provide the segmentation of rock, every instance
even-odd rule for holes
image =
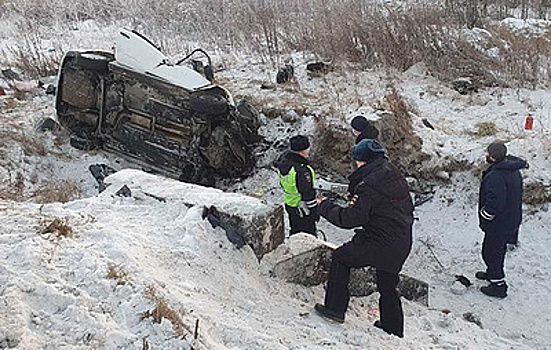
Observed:
[[[462,77],[464,78],[459,78],[453,81],[452,82],[452,87],[461,94],[464,95],[474,92],[478,92],[478,88],[476,83],[473,78],[466,77]]]
[[[321,76],[327,73],[331,70],[331,66],[327,63],[319,61],[316,62],[308,63],[306,67],[307,73],[311,76]]]
[[[435,176],[442,180],[447,181],[449,181],[451,176],[448,172],[441,170],[443,171],[438,171]]]
[[[122,185],[127,185],[132,192],[133,198],[150,197],[170,203],[179,203],[190,207],[194,206],[215,207],[217,211],[218,225],[231,234],[231,240],[238,241],[234,235],[240,235],[246,245],[250,246],[259,260],[267,253],[273,250],[283,242],[285,238],[283,215],[283,206],[270,205],[263,203],[260,199],[236,193],[226,193],[219,189],[186,183],[146,173],[142,171],[130,169],[124,169],[105,178],[104,183],[109,186],[99,195],[110,198]]]
[[[40,121],[37,127],[37,130],[40,131],[44,132],[45,131],[56,132],[60,130],[61,130],[61,126],[57,123],[57,121],[50,117],[46,117]]]
[[[274,90],[276,89],[276,85],[271,83],[263,83],[260,88],[264,90]]]
[[[290,81],[294,78],[294,68],[292,65],[288,64],[278,70],[276,77],[276,81],[278,84],[282,84],[286,83]]]
[[[284,279],[289,282],[309,286],[321,284],[327,280],[331,259],[332,253],[335,247],[319,240],[319,245],[301,252],[296,252],[290,257],[276,263],[272,271],[274,276]],[[371,267],[352,269],[349,287],[351,296],[367,296],[377,291],[376,282],[375,269]],[[405,298],[422,304],[428,307],[429,291],[428,284],[424,282],[408,276],[400,274],[400,281],[398,285],[399,294]]]
[[[470,312],[467,312],[463,314],[463,317],[466,321],[474,323],[480,327],[481,329],[483,328],[482,323],[479,317],[476,315]]]

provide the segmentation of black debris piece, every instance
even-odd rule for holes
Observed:
[[[453,81],[452,82],[452,87],[461,94],[464,95],[475,92],[478,92],[478,87],[474,79],[470,78],[459,78]]]
[[[57,123],[57,121],[52,118],[48,117],[47,117],[42,120],[38,123],[37,130],[43,132],[47,131],[54,132],[61,130],[61,126]]]
[[[314,62],[307,64],[306,69],[309,73],[315,73],[316,75],[320,75],[328,73],[331,69],[331,67],[329,64],[319,61],[318,62]]]
[[[18,73],[14,72],[13,70],[8,68],[9,69],[5,69],[1,70],[2,75],[9,80],[16,80],[20,81],[21,79]]]
[[[123,185],[115,194],[116,196],[123,197],[131,197],[132,195],[130,188],[126,185]]]
[[[279,84],[283,84],[288,82],[292,80],[294,76],[294,68],[293,66],[288,64],[278,70],[276,77],[276,82]]]
[[[56,91],[56,87],[52,84],[49,84],[46,88],[45,93],[48,95],[55,95]]]
[[[104,183],[104,179],[108,176],[115,173],[117,171],[105,164],[93,164],[89,166],[89,170],[94,178],[95,178],[98,184],[98,188],[100,193],[104,191],[107,187],[108,186]]]
[[[472,283],[466,276],[462,275],[455,275],[456,281],[458,281],[463,285],[466,287],[470,287],[472,284]]]
[[[422,121],[423,125],[430,129],[435,130],[435,129],[432,124],[427,120],[429,119],[423,118]]]

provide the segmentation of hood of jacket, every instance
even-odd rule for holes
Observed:
[[[483,172],[483,177],[485,177],[489,172],[494,171],[516,171],[524,168],[528,168],[528,163],[524,160],[520,158],[513,156],[506,156],[504,159],[497,163],[492,164],[488,169]]]

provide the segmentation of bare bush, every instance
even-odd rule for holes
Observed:
[[[121,265],[108,264],[107,269],[107,273],[106,278],[111,279],[116,281],[117,285],[124,285],[128,283],[129,283],[129,276],[128,272],[123,269]]]
[[[39,224],[39,229],[40,227],[39,233],[44,235],[47,234],[53,234],[57,239],[66,238],[70,238],[74,235],[72,227],[68,225],[68,224],[65,220],[56,217],[52,219],[48,218],[43,218]]]
[[[152,286],[148,286],[146,289],[146,297],[155,303],[155,308],[149,312],[149,310],[142,314],[142,319],[148,318],[152,318],[153,322],[157,323],[161,323],[163,318],[171,322],[178,337],[183,339],[191,333],[184,323],[178,311],[171,308],[167,301],[162,297],[158,295],[156,289]]]
[[[24,193],[25,187],[25,180],[23,175],[19,171],[16,176],[14,181],[6,181],[0,182],[0,199],[6,200],[17,201],[24,201],[26,198]]]
[[[63,51],[57,47],[54,55],[44,54],[42,42],[48,37],[41,33],[37,24],[48,25],[93,19],[99,23],[119,21],[143,32],[170,54],[189,52],[186,42],[197,40],[223,48],[232,47],[255,52],[265,61],[280,63],[282,57],[296,51],[309,51],[321,57],[348,62],[358,62],[360,67],[391,67],[402,71],[419,62],[425,62],[431,73],[444,80],[467,76],[475,77],[483,85],[534,87],[548,83],[550,67],[549,39],[513,35],[487,25],[487,17],[501,18],[520,11],[522,17],[537,17],[547,13],[550,5],[540,0],[517,2],[502,0],[495,4],[486,0],[447,0],[442,7],[438,2],[421,6],[415,4],[408,6],[381,5],[369,0],[192,0],[184,2],[180,0],[166,0],[159,2],[135,0],[130,7],[122,0],[100,0],[93,2],[78,0],[68,3],[61,0],[14,0],[6,5],[9,12],[27,19],[20,25],[21,39],[15,47],[9,48],[10,56],[17,57],[21,68],[34,74],[50,73]],[[489,53],[464,35],[465,25],[485,27],[491,32],[493,45],[498,54]]]
[[[22,131],[18,130],[18,128],[14,128],[7,130],[0,130],[0,149],[5,151],[10,144],[15,143],[21,147],[23,151],[26,156],[44,156],[48,154],[48,150],[40,138],[35,135],[29,134]]]

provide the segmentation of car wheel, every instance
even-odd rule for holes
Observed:
[[[228,102],[224,97],[220,95],[206,94],[200,95],[191,95],[190,100],[190,109],[193,113],[201,115],[214,116],[218,116],[227,114],[228,108]]]
[[[101,148],[101,144],[100,140],[96,139],[90,139],[82,138],[74,135],[70,137],[70,145],[76,149],[89,151],[90,150],[96,150]]]
[[[84,52],[86,53],[81,53],[76,56],[74,64],[75,66],[83,68],[87,70],[100,71],[107,71],[108,63],[114,60],[113,56],[109,53],[99,52]]]

